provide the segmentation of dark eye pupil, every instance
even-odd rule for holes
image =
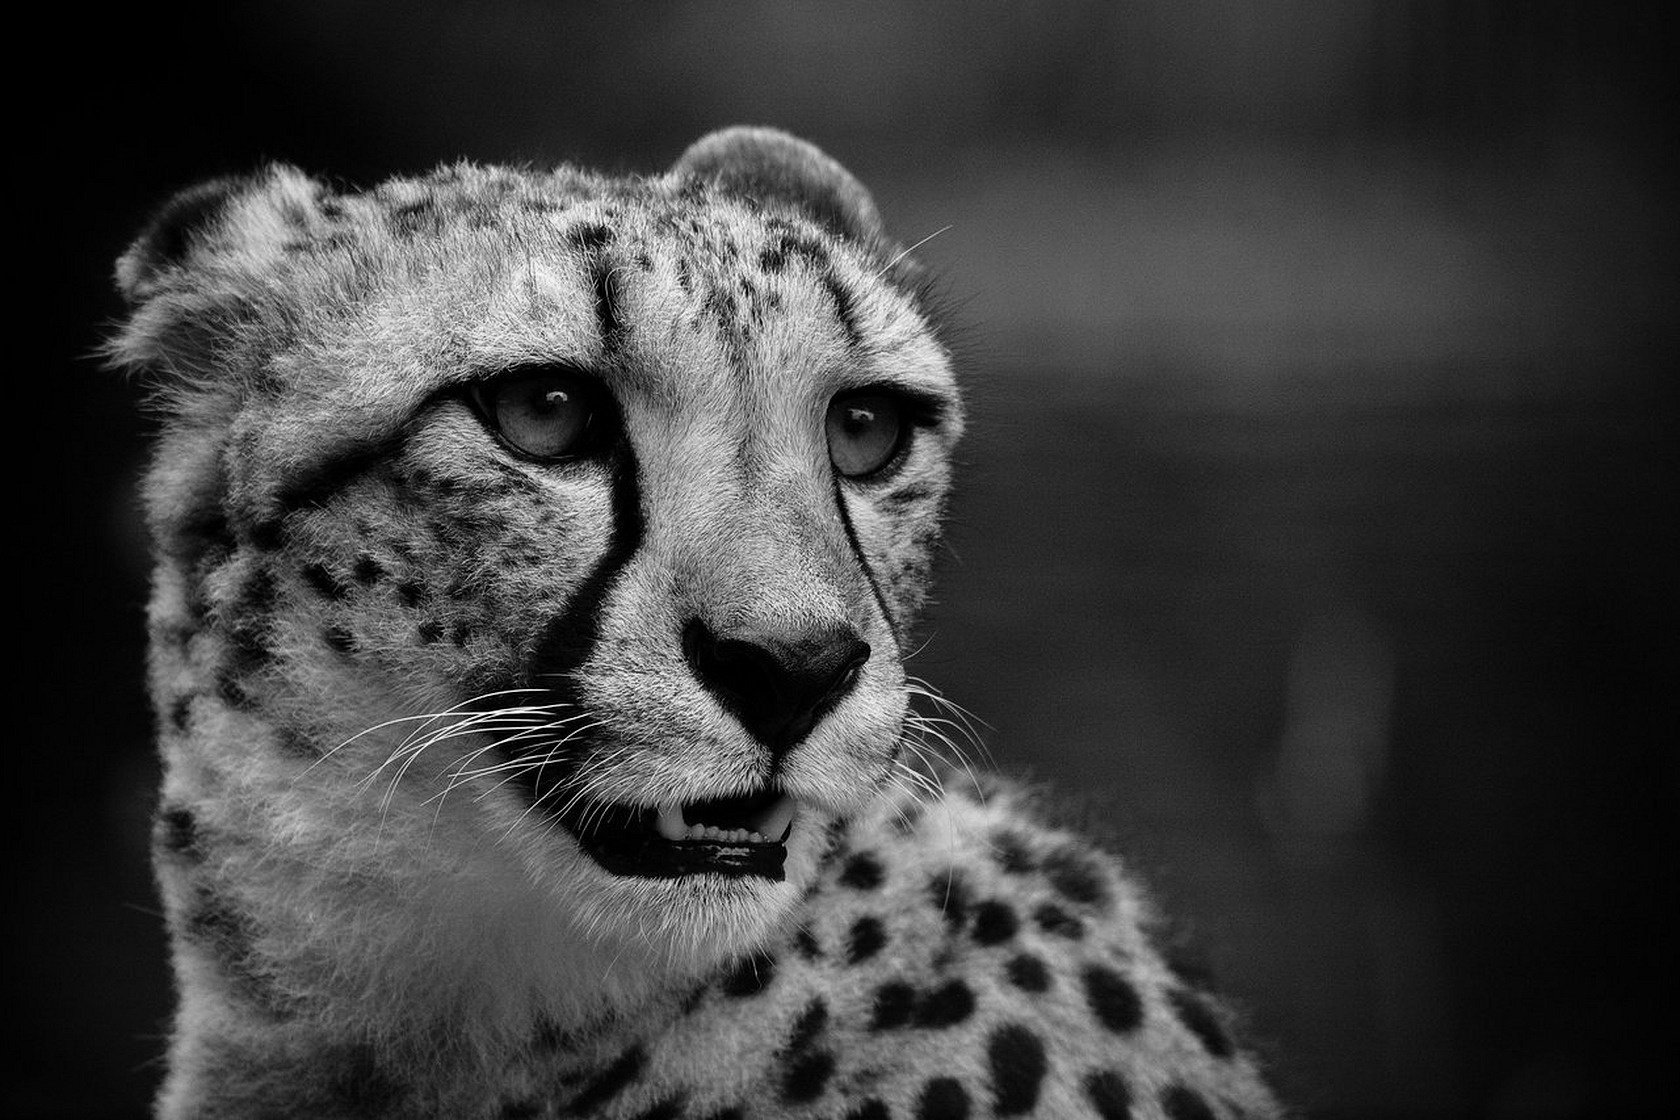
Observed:
[[[580,454],[587,446],[596,411],[596,400],[582,376],[568,372],[542,369],[510,372],[480,384],[474,391],[484,416],[508,445],[527,456],[551,461]]]
[[[867,393],[834,400],[829,406],[827,429],[830,458],[838,473],[844,477],[859,478],[879,470],[892,460],[902,442],[905,426],[901,405],[897,399],[885,393]]]

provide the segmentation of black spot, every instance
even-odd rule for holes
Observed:
[[[321,757],[322,752],[315,742],[299,731],[289,727],[282,726],[275,729],[281,750],[292,757],[313,759]]]
[[[795,1023],[787,1045],[789,1052],[798,1051],[808,1047],[827,1024],[828,1016],[828,1007],[820,996],[811,1001]]]
[[[924,995],[915,1007],[914,1022],[916,1026],[927,1028],[942,1028],[951,1026],[968,1018],[974,1012],[975,1000],[972,990],[962,979],[954,979]]]
[[[883,877],[883,870],[877,858],[869,853],[858,853],[849,860],[840,877],[840,882],[851,888],[864,891],[873,890],[879,886]]]
[[[797,1055],[790,1063],[784,1075],[782,1086],[783,1099],[791,1103],[802,1103],[814,1100],[821,1095],[835,1069],[836,1061],[834,1055],[828,1051],[820,1049]]]
[[[743,959],[725,980],[722,986],[723,993],[735,998],[744,998],[754,996],[762,992],[773,980],[777,961],[773,956],[760,953]]]
[[[1034,912],[1034,921],[1047,933],[1072,940],[1082,939],[1085,933],[1084,923],[1078,918],[1071,915],[1054,904],[1046,903],[1039,906]]]
[[[872,957],[885,945],[887,939],[881,922],[873,916],[860,917],[853,925],[848,935],[848,958],[850,963],[856,964]]]
[[[195,890],[192,902],[185,916],[185,934],[189,939],[222,950],[224,956],[242,956],[248,953],[253,934],[249,919],[229,902],[207,886],[201,885]]]
[[[443,631],[441,623],[435,619],[428,618],[423,620],[418,624],[417,633],[422,642],[428,644],[436,643],[442,637]]]
[[[243,709],[250,705],[251,697],[238,679],[232,676],[224,676],[218,679],[216,686],[218,698],[226,705],[238,709]]]
[[[1022,990],[1035,993],[1041,993],[1047,990],[1050,984],[1050,975],[1043,961],[1035,955],[1023,953],[1011,959],[1006,966],[1006,972],[1010,982]]]
[[[679,1093],[663,1099],[641,1113],[637,1114],[636,1120],[677,1120],[682,1115],[686,1101],[685,1095]]]
[[[1141,999],[1128,980],[1110,968],[1094,964],[1085,966],[1082,976],[1089,1006],[1100,1022],[1110,1030],[1119,1033],[1129,1032],[1140,1026],[1143,1011]]]
[[[335,651],[341,654],[349,654],[355,651],[356,644],[353,634],[342,626],[335,625],[324,628],[321,635],[325,643]]]
[[[916,1115],[919,1120],[966,1120],[969,1114],[969,1099],[960,1082],[950,1076],[931,1079],[926,1085],[918,1102]]]
[[[256,615],[267,615],[273,611],[277,593],[276,583],[272,572],[266,567],[258,567],[252,571],[249,578],[241,588],[236,600],[235,611],[241,614]]]
[[[792,234],[784,234],[778,241],[762,250],[759,257],[760,267],[769,273],[779,273],[785,268],[790,257],[802,257],[814,268],[826,268],[829,262],[827,251],[822,244],[813,239]]]
[[[504,1102],[501,1106],[498,1114],[499,1120],[530,1120],[541,1115],[545,1110],[545,1106],[542,1101],[534,1099],[524,1099],[516,1101]]]
[[[269,620],[274,605],[275,587],[272,575],[266,569],[258,569],[250,574],[224,611],[227,617],[228,658],[232,672],[242,675],[259,670],[273,657],[267,645]]]
[[[794,943],[797,950],[802,957],[809,961],[816,961],[822,958],[821,948],[814,935],[809,929],[801,927],[796,933]]]
[[[908,836],[915,832],[922,813],[922,805],[917,801],[905,807],[893,821],[893,827],[900,836]]]
[[[998,830],[993,836],[992,854],[998,864],[1004,871],[1014,874],[1022,874],[1030,872],[1037,866],[1025,839],[1013,830]]]
[[[439,229],[443,218],[434,198],[429,195],[397,206],[386,214],[387,226],[398,236],[410,236]]]
[[[325,505],[337,494],[377,465],[392,459],[408,436],[408,429],[400,429],[376,440],[351,446],[338,454],[307,466],[294,477],[288,479],[274,501],[285,511],[299,511]]]
[[[645,249],[640,249],[634,255],[633,259],[636,266],[639,270],[645,273],[649,273],[653,271],[653,261],[651,257]]]
[[[182,935],[215,956],[222,972],[242,995],[259,1007],[273,1014],[286,1013],[290,1003],[274,986],[254,948],[259,932],[253,920],[234,903],[201,882],[194,890],[183,921]]]
[[[975,907],[972,935],[976,942],[983,945],[995,945],[1012,938],[1020,927],[1015,911],[1007,903],[993,899],[984,901]]]
[[[154,828],[155,839],[166,851],[183,856],[195,855],[198,842],[197,822],[193,813],[184,807],[164,807],[159,813]]]
[[[198,631],[203,622],[206,608],[200,588],[195,587],[188,588],[185,610],[190,617],[155,621],[149,629],[154,643],[171,646],[184,655],[189,641]]]
[[[1090,906],[1107,905],[1108,893],[1100,871],[1088,854],[1073,848],[1062,848],[1050,854],[1043,862],[1043,867],[1053,887],[1066,898],[1078,904]]]
[[[933,496],[934,491],[932,486],[922,482],[913,482],[902,486],[881,496],[880,500],[885,504],[895,507],[903,507],[922,502]]]
[[[1169,1001],[1183,1025],[1196,1036],[1211,1055],[1221,1058],[1230,1058],[1234,1052],[1233,1042],[1210,1006],[1195,994],[1181,989],[1175,989],[1168,994]]]
[[[1160,1098],[1163,1110],[1171,1120],[1216,1120],[1215,1114],[1206,1101],[1196,1092],[1182,1085],[1173,1085],[1162,1091]]]
[[[639,1045],[632,1045],[604,1071],[586,1086],[572,1103],[571,1110],[577,1114],[586,1114],[597,1109],[622,1091],[639,1073],[645,1061],[645,1054]]]
[[[184,732],[189,726],[193,696],[189,694],[178,696],[171,704],[169,716],[169,722],[175,730]]]
[[[954,871],[936,875],[929,881],[928,896],[933,905],[942,911],[946,921],[953,931],[960,929],[966,920],[968,905],[968,892],[963,877]]]
[[[872,1098],[847,1114],[845,1120],[891,1120],[891,1110],[879,1100]]]
[[[856,318],[856,300],[854,295],[841,279],[832,272],[825,272],[821,281],[834,303],[837,316],[849,346],[856,347],[862,342],[862,334]]]
[[[892,1029],[905,1025],[910,1019],[915,1003],[915,990],[906,983],[894,981],[882,985],[876,990],[872,1011],[870,1030]]]
[[[825,830],[825,842],[823,854],[819,861],[826,864],[843,856],[848,850],[847,822],[840,817],[830,821]]]
[[[996,1114],[1001,1116],[1027,1113],[1035,1107],[1048,1065],[1043,1043],[1033,1032],[1018,1024],[1007,1024],[994,1031],[988,1041],[987,1052],[992,1079]]]
[[[403,605],[409,608],[417,608],[425,599],[424,589],[418,583],[411,581],[404,581],[397,586],[397,594]]]
[[[312,563],[304,568],[301,573],[305,581],[318,595],[329,600],[338,601],[345,598],[347,590],[321,563]]]
[[[1085,1093],[1101,1120],[1129,1120],[1131,1113],[1131,1093],[1127,1082],[1120,1073],[1108,1070],[1091,1072],[1084,1080]]]
[[[385,576],[385,570],[376,558],[368,554],[363,554],[358,557],[353,570],[354,578],[364,586],[369,586],[377,582]]]
[[[236,548],[236,541],[231,527],[221,506],[223,497],[219,490],[213,495],[206,495],[200,504],[187,510],[177,519],[174,549],[190,560],[197,560],[212,556],[226,556]]]
[[[570,228],[564,235],[564,239],[580,252],[589,253],[598,251],[613,242],[615,235],[613,229],[598,223],[586,223]]]

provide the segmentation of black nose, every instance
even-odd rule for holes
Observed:
[[[852,689],[871,649],[849,626],[837,625],[790,632],[747,626],[716,633],[696,618],[684,630],[684,652],[695,676],[750,733],[777,754],[802,741],[819,720]]]

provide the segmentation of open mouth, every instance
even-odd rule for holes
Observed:
[[[756,876],[779,882],[784,878],[785,842],[791,831],[796,802],[790,797],[771,788],[748,795],[684,803],[668,803],[652,808],[590,803],[579,804],[560,816],[561,822],[604,869],[616,875],[661,878],[707,873],[736,877]]]

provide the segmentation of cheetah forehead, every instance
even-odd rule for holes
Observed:
[[[844,237],[786,199],[742,195],[681,170],[654,177],[609,178],[570,168],[542,172],[459,163],[419,177],[394,178],[364,192],[338,189],[281,165],[249,178],[208,183],[173,200],[118,264],[118,281],[135,312],[110,349],[121,364],[253,389],[304,391],[330,382],[333,371],[355,373],[357,354],[378,354],[385,384],[426,392],[429,381],[478,366],[560,355],[575,358],[650,317],[679,322],[686,303],[698,304],[710,318],[761,317],[778,303],[774,290],[795,276],[820,284],[847,339],[889,353],[930,334],[924,288],[915,264],[877,230],[864,237]],[[619,302],[637,288],[651,289],[630,320]]]
[[[286,166],[188,191],[168,207],[119,263],[119,281],[136,309],[110,349],[116,361],[155,374],[167,412],[192,427],[225,430],[244,412],[246,457],[306,476],[320,463],[353,460],[388,444],[423,404],[449,386],[522,364],[560,362],[583,366],[654,397],[743,391],[773,399],[804,374],[829,373],[840,387],[890,381],[944,399],[951,432],[960,426],[948,355],[935,329],[919,267],[883,233],[860,186],[850,224],[832,216],[844,206],[830,197],[811,209],[808,188],[736,182],[710,168],[679,166],[662,176],[611,178],[567,167],[538,171],[460,163],[360,191],[340,190]]]

